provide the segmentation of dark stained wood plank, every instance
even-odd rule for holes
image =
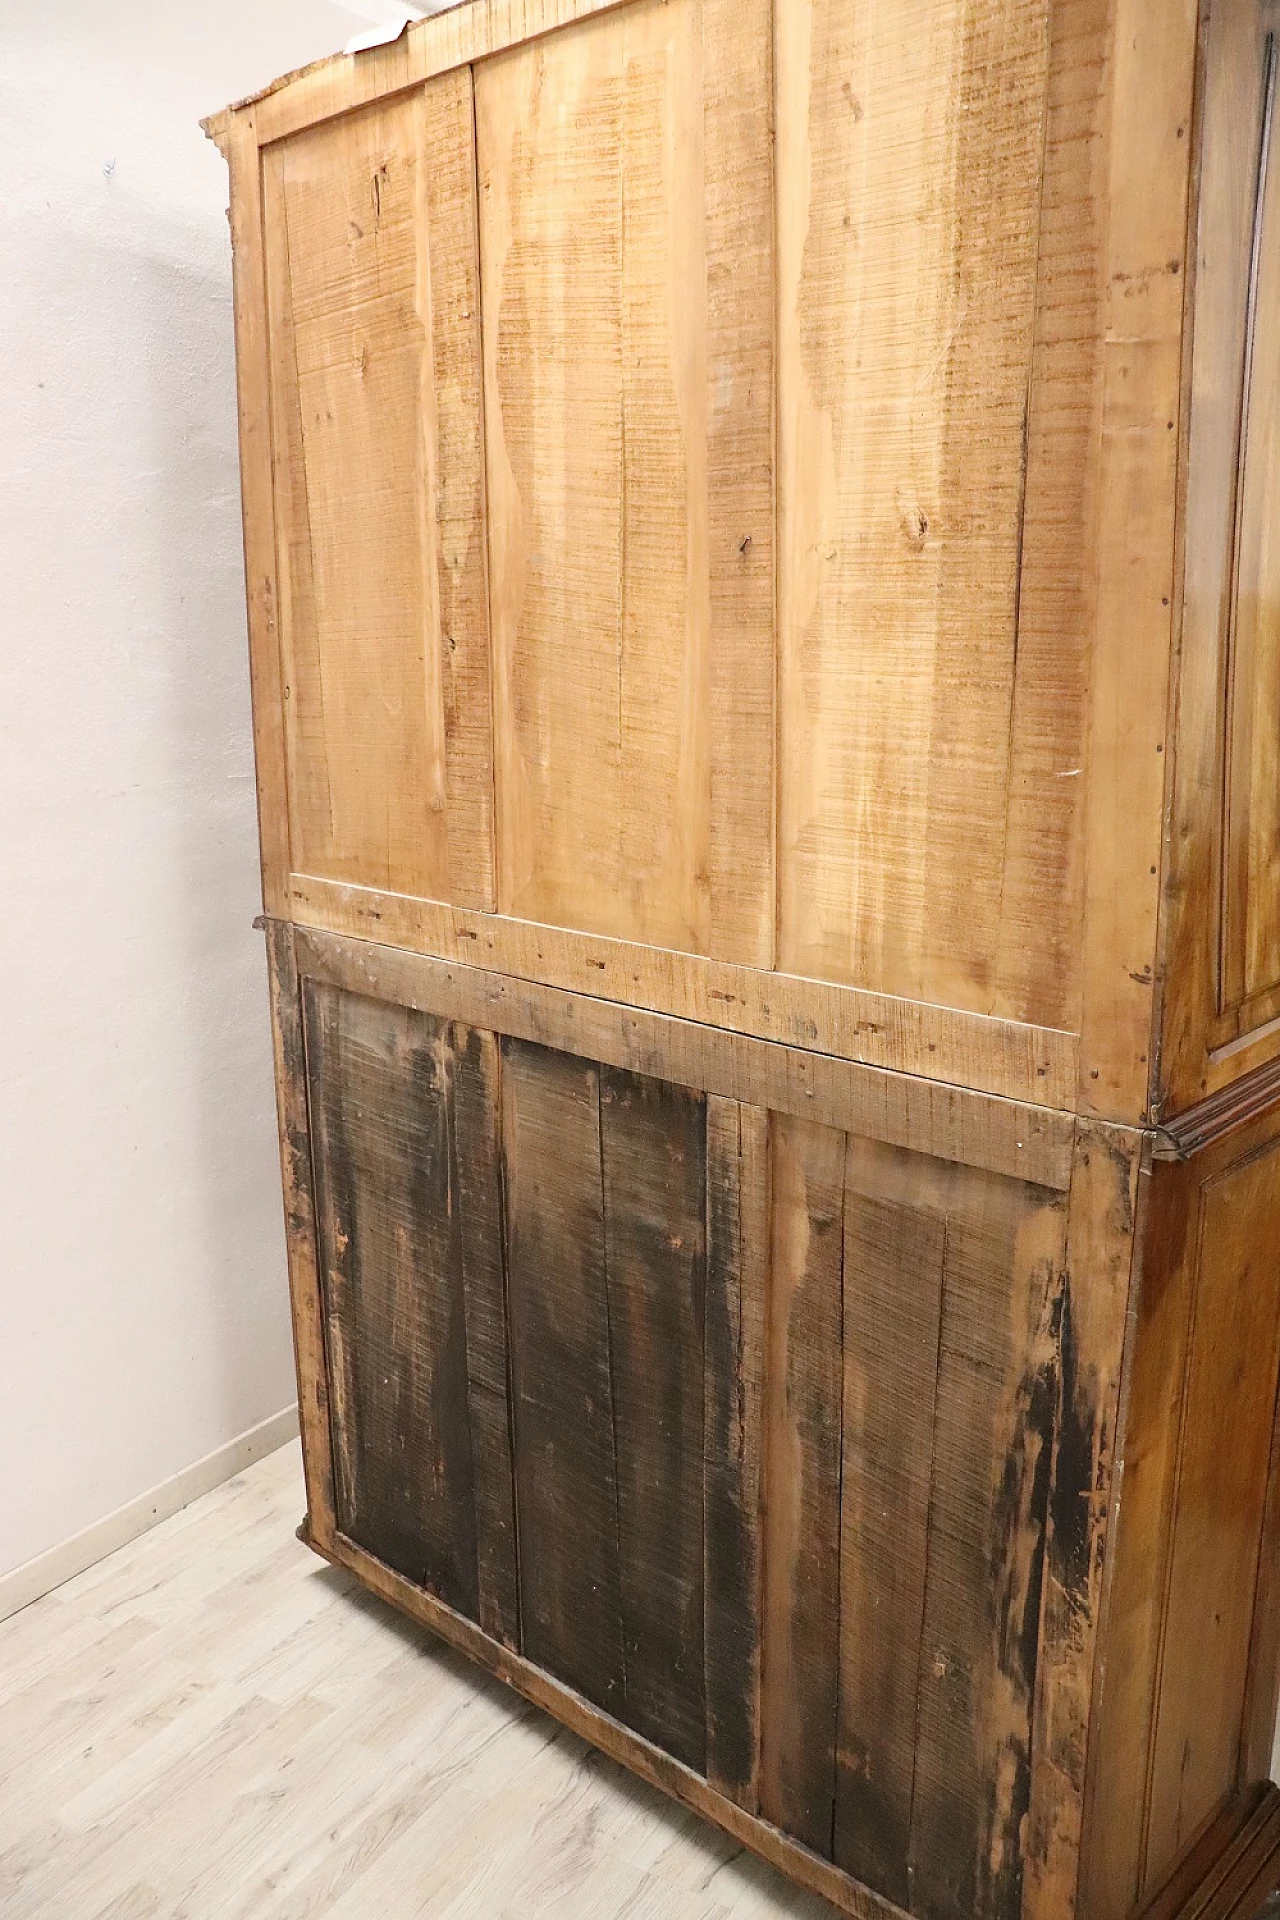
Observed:
[[[473,1451],[480,1626],[512,1648],[520,1646],[516,1536],[508,1370],[506,1295],[500,1157],[500,1080],[498,1043],[494,1034],[458,1025],[453,1028],[454,1170],[466,1321],[468,1392]]]
[[[461,1247],[451,1176],[450,1106],[453,1057],[448,1026],[439,1020],[307,982],[306,1025],[320,1236],[337,1461],[337,1517],[340,1530],[392,1567],[474,1619],[479,1611]]]
[[[835,1862],[903,1906],[907,1905],[919,1666],[924,1613],[940,1323],[951,1168],[939,1160],[851,1137],[845,1174],[843,1461],[841,1527],[839,1712],[836,1779]]]
[[[1023,1897],[1023,1832],[1029,1806],[1032,1726],[1057,1382],[1056,1340],[1065,1253],[1065,1203],[1060,1196],[987,1174],[955,1167],[949,1196],[910,1862],[912,1908],[936,1920],[1016,1920]]]
[[[527,1657],[619,1719],[626,1697],[600,1141],[598,1069],[566,1055],[508,1038],[502,1043],[503,1149],[507,1210],[508,1288],[522,1640]]]
[[[831,1857],[834,1812],[837,1676],[839,1637],[839,1518],[841,1461],[843,1190],[846,1135],[833,1129],[776,1115],[773,1128],[773,1258],[769,1310],[765,1412],[766,1539],[762,1703],[761,1813],[818,1853]]]
[[[703,1669],[703,1342],[705,1277],[705,1102],[702,1096],[663,1081],[606,1068],[600,1069],[600,1131],[604,1202],[606,1280],[614,1414],[625,1681],[624,1721],[698,1773],[705,1770],[706,1720]]]
[[[290,1293],[309,1532],[319,1541],[331,1543],[335,1526],[333,1459],[322,1295],[319,1275],[301,990],[294,948],[294,930],[290,924],[269,918],[265,926]]]
[[[761,1530],[761,1456],[765,1327],[771,1210],[768,1112],[760,1108],[710,1096],[707,1101],[707,1236],[704,1512],[705,1572],[706,1773],[710,1783],[752,1813],[759,1807],[762,1534]]]
[[[1030,1810],[1026,1838],[1022,1920],[1060,1920],[1076,1911],[1098,1629],[1102,1610],[1107,1534],[1113,1505],[1122,1358],[1132,1289],[1142,1134],[1081,1121],[1068,1208],[1067,1268],[1056,1329],[1058,1387],[1033,1738]]]

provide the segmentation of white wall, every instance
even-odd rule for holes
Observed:
[[[293,1401],[262,935],[250,930],[259,899],[240,537],[225,168],[196,118],[341,43],[381,10],[377,0],[342,9],[323,0],[0,0],[0,1124],[0,1575],[84,1528]]]

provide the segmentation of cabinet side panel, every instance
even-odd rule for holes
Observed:
[[[452,73],[420,91],[308,131],[263,150],[263,178],[276,520],[292,860],[297,872],[478,907],[492,906],[492,811],[480,423],[479,335],[474,200],[462,187],[473,167],[469,78]]]
[[[1016,639],[1027,392],[1032,357],[1049,18],[1044,0],[950,0],[924,9],[913,0],[789,0],[778,9],[780,652],[779,709],[779,964],[789,970],[978,1010],[1060,1021],[1063,981],[1029,1015],[1027,986],[998,965],[1012,704],[1019,667]]]

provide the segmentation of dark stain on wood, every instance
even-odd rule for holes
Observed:
[[[771,1280],[766,1412],[766,1501],[769,1523],[766,1579],[761,1791],[761,1812],[814,1851],[830,1859],[833,1845],[838,1658],[842,1362],[843,1191],[845,1134],[821,1125],[779,1118],[775,1124],[773,1270]]]
[[[451,1179],[456,1196],[465,1307],[469,1412],[473,1439],[479,1619],[485,1631],[515,1650],[520,1646],[517,1560],[508,1368],[506,1282],[499,1129],[500,1089],[498,1044],[495,1035],[457,1025],[453,1029],[454,1063],[454,1163]]]
[[[626,1698],[612,1376],[605,1269],[599,1074],[595,1066],[532,1044],[508,1039],[502,1043],[503,1147],[507,1209],[509,1311],[522,1635],[525,1655],[621,1720]]]
[[[707,1103],[707,1247],[704,1447],[706,1770],[710,1782],[752,1813],[759,1806],[761,1593],[761,1421],[770,1208],[768,1117],[765,1110],[711,1097]]]
[[[600,1072],[600,1131],[603,1184],[605,1264],[614,1420],[627,1724],[700,1773],[705,1769],[705,1699],[703,1669],[703,1341],[705,1274],[705,1099],[666,1082],[606,1068]]]
[[[940,1161],[852,1138],[847,1157],[845,1210],[843,1463],[841,1513],[840,1669],[834,1854],[837,1863],[903,1907],[909,1899],[908,1863],[915,1764],[915,1724],[924,1611],[942,1288],[946,1260],[948,1168]]]
[[[452,1101],[453,1052],[447,1023],[307,982],[307,1045],[337,1475],[337,1517],[340,1530],[389,1565],[473,1619],[478,1616],[477,1556],[461,1243],[453,1182]]]
[[[1065,1252],[1065,1211],[1058,1197],[1020,1183],[956,1168],[951,1177],[924,1628],[920,1677],[910,1868],[911,1907],[942,1920],[968,1920],[975,1913],[1011,1920],[1022,1911],[1024,1832],[1030,1799],[1030,1762],[1048,1500],[1057,1396],[1055,1336]]]

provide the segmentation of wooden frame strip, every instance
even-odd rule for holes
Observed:
[[[480,969],[300,926],[294,933],[299,972],[341,988],[716,1094],[1060,1191],[1070,1187],[1075,1123],[1071,1115],[841,1059]]]
[[[508,975],[798,1048],[1050,1108],[1069,1110],[1074,1104],[1079,1046],[1075,1035],[829,983],[585,933],[295,874],[290,885],[292,916],[299,926],[341,934]]]
[[[271,390],[262,213],[262,178],[253,112],[235,119],[226,151],[232,174],[231,223],[243,539],[263,904],[268,915],[285,913],[292,865],[277,577]]]
[[[202,120],[203,131],[225,152],[242,115],[251,110],[258,116],[259,138],[264,145],[322,121],[422,83],[452,69],[492,55],[624,3],[620,0],[470,0],[465,4],[412,23],[394,42],[358,55],[336,54],[281,78],[268,87]]]
[[[908,1920],[903,1911],[720,1793],[702,1778],[519,1655],[490,1639],[476,1626],[338,1534],[329,1546],[321,1544],[303,1525],[298,1538],[335,1565],[347,1569],[372,1591],[429,1630],[652,1786],[710,1820],[800,1886],[822,1896],[853,1920]]]

